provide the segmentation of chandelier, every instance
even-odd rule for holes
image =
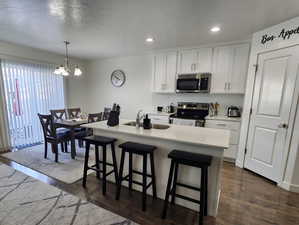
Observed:
[[[55,70],[54,69],[54,74],[58,75],[69,76],[71,74],[73,74],[75,76],[79,76],[83,73],[77,64],[73,70],[72,70],[69,58],[68,51],[68,45],[71,43],[67,41],[64,41],[65,45],[65,58],[64,65],[57,66]]]

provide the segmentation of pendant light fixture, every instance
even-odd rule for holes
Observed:
[[[64,41],[65,45],[65,58],[64,65],[57,66],[54,72],[54,74],[59,75],[67,76],[71,75],[78,76],[82,75],[82,72],[78,65],[75,66],[74,70],[72,70],[69,58],[68,51],[68,45],[71,43],[67,41]]]

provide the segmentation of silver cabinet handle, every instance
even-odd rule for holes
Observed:
[[[196,71],[196,68],[197,66],[194,62],[194,71]]]
[[[191,67],[191,71],[193,71],[193,68],[194,64],[192,62]]]
[[[218,126],[222,126],[222,127],[227,125],[225,124],[215,124]]]
[[[228,89],[227,88],[227,82],[225,82],[225,85],[224,90]]]
[[[231,88],[231,83],[229,81],[228,86],[229,91]]]
[[[282,123],[283,124],[279,124],[278,127],[281,128],[287,129],[288,128],[288,124]]]

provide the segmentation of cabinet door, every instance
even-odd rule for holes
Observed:
[[[229,74],[231,73],[232,69],[232,60],[234,51],[232,47],[228,46],[224,46],[226,47],[218,47],[214,49],[213,69],[212,76],[212,84],[211,93],[227,93],[228,89],[228,82]]]
[[[247,75],[248,65],[249,51],[250,47],[249,44],[242,44],[244,45],[239,45],[234,47],[234,55],[233,59],[232,72],[230,73],[229,84],[229,93],[238,93],[242,94],[245,93],[245,88]]]
[[[166,89],[164,91],[168,93],[175,93],[176,87],[176,80],[177,56],[177,52],[175,51],[173,52],[169,52],[165,54],[166,71],[165,72]]]
[[[196,50],[196,56],[195,67],[194,65],[195,72],[200,73],[211,72],[212,70],[212,48],[202,48]]]
[[[179,62],[178,69],[178,73],[182,74],[187,73],[194,73],[196,72],[195,69],[196,66],[195,63],[197,59],[197,53],[195,50],[191,49],[192,50],[184,50],[180,51],[179,56]]]
[[[165,78],[165,58],[163,54],[157,54],[153,56],[153,86],[152,91],[155,92],[161,92],[165,89],[166,85]]]

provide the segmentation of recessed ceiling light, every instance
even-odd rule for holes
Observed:
[[[153,43],[154,42],[154,38],[152,37],[147,37],[145,41],[148,43]]]
[[[216,26],[213,27],[209,30],[214,33],[219,32],[221,30],[220,27]]]

